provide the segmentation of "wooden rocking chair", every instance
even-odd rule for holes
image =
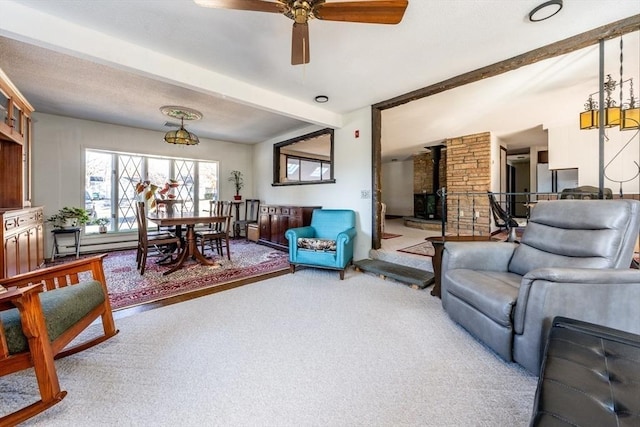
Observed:
[[[0,414],[0,426],[19,424],[61,401],[68,394],[60,388],[54,360],[84,350],[117,334],[109,300],[102,264],[104,254],[0,280],[0,334],[0,377],[29,368],[34,368],[41,399],[23,408],[8,414]],[[102,319],[103,334],[67,348],[70,343],[98,317]]]

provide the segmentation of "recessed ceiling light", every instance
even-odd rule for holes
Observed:
[[[319,95],[315,97],[315,102],[320,103],[324,103],[328,102],[329,99],[328,96],[324,95]]]
[[[539,22],[547,19],[555,15],[562,9],[563,5],[563,0],[551,0],[543,3],[538,6],[532,10],[529,14],[529,20],[532,22]]]

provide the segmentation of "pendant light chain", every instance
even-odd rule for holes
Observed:
[[[620,105],[619,105],[622,110],[623,106],[623,39],[621,35],[620,42],[620,94]]]

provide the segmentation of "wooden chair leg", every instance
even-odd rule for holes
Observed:
[[[294,264],[290,264],[290,273],[293,274],[295,273],[295,266]]]
[[[340,270],[340,280],[344,280],[345,270],[343,269],[344,270]]]
[[[137,270],[141,269],[140,268],[141,260],[142,256],[142,252],[140,246],[138,246],[137,251],[136,258]]]
[[[59,383],[55,366],[53,353],[50,344],[39,298],[38,293],[27,293],[14,302],[20,313],[23,332],[27,338],[40,393],[42,399],[19,410],[0,418],[0,425],[16,425],[34,416],[59,402],[66,396],[67,392],[60,389]]]
[[[147,256],[147,252],[145,249],[142,254],[140,269],[140,275],[143,275],[146,267]]]

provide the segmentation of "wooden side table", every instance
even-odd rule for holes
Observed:
[[[55,256],[60,256],[58,237],[62,235],[68,235],[73,234],[74,240],[74,244],[76,259],[79,258],[80,244],[80,234],[81,230],[78,226],[73,228],[55,229],[52,230],[53,236],[53,245],[52,250],[51,261],[55,260]]]
[[[430,294],[433,296],[441,297],[441,270],[442,256],[445,242],[450,241],[450,242],[455,241],[490,241],[492,236],[436,236],[426,238],[425,240],[430,241],[434,247],[434,255],[432,259],[434,274],[434,286]]]

